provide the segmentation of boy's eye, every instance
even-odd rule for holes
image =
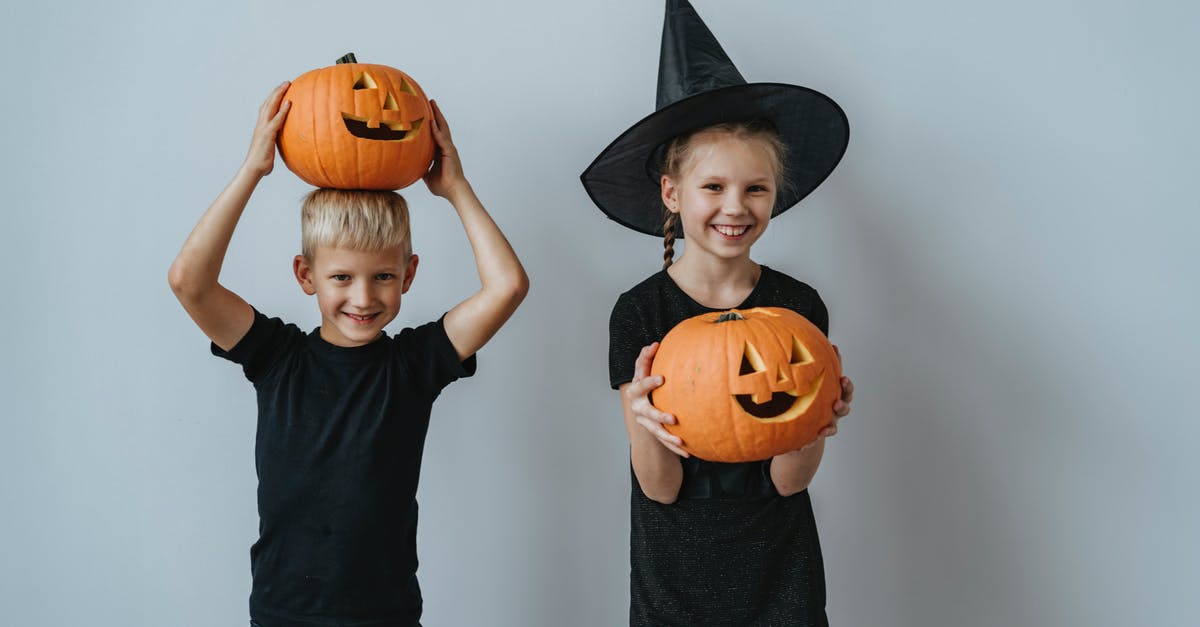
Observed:
[[[703,188],[707,190],[714,191],[722,191],[722,185],[718,183],[707,183]]]
[[[383,281],[391,280],[395,276],[390,273],[380,273],[376,275],[376,279]]]
[[[350,280],[350,275],[346,274],[336,274],[331,276],[331,279],[335,281],[342,282]]]

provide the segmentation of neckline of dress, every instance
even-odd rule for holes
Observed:
[[[768,266],[762,263],[758,264],[760,270],[758,278],[749,294],[736,307],[726,308],[717,308],[711,307],[700,302],[685,291],[674,279],[665,268],[661,271],[670,286],[685,298],[696,306],[710,312],[723,311],[727,311],[731,309],[743,309],[747,307],[747,303],[752,302],[762,288],[766,274],[769,270]]]

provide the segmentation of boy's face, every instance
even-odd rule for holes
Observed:
[[[400,309],[401,297],[411,286],[418,263],[418,256],[412,253],[406,260],[402,246],[375,251],[362,251],[318,245],[311,261],[298,254],[294,262],[295,275],[306,294],[316,295],[322,318],[320,337],[332,344],[345,347],[361,346],[378,339],[384,327],[396,317]]]

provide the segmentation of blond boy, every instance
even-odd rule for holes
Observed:
[[[315,295],[323,322],[312,334],[261,313],[218,282],[222,262],[238,220],[257,183],[273,169],[277,134],[290,108],[284,83],[273,92],[260,109],[248,156],[234,178],[200,219],[171,267],[168,281],[183,307],[212,342],[212,353],[240,364],[257,391],[259,409],[256,448],[260,537],[251,549],[253,584],[250,600],[251,622],[262,627],[379,626],[419,625],[422,599],[416,577],[416,487],[432,401],[448,383],[474,373],[476,353],[514,312],[528,290],[528,279],[515,253],[479,201],[465,177],[444,118],[434,103],[437,156],[424,181],[432,193],[450,201],[461,219],[476,260],[481,287],[438,320],[388,336],[383,328],[395,318],[416,274],[419,259],[411,250],[406,202],[395,192],[318,190],[306,197],[302,211],[302,253],[294,258],[294,274],[306,294]]]

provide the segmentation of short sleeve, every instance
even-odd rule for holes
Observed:
[[[609,323],[609,361],[610,383],[613,390],[632,380],[636,360],[642,349],[655,341],[646,330],[645,319],[638,310],[633,298],[626,292],[619,297],[612,310]]]
[[[435,394],[455,380],[471,376],[476,372],[477,360],[474,354],[461,361],[445,330],[443,317],[415,328],[405,328],[396,336],[394,344],[398,357],[405,367],[412,380],[421,388]]]
[[[819,296],[816,296],[814,291],[814,302],[812,306],[810,321],[816,326],[828,337],[829,335],[829,315],[827,307],[823,301]]]
[[[228,351],[224,351],[214,343],[209,346],[212,354],[241,365],[247,379],[256,384],[265,378],[275,365],[279,363],[286,354],[302,343],[305,337],[303,331],[294,325],[285,323],[279,318],[270,318],[255,309],[252,326],[241,340]]]

